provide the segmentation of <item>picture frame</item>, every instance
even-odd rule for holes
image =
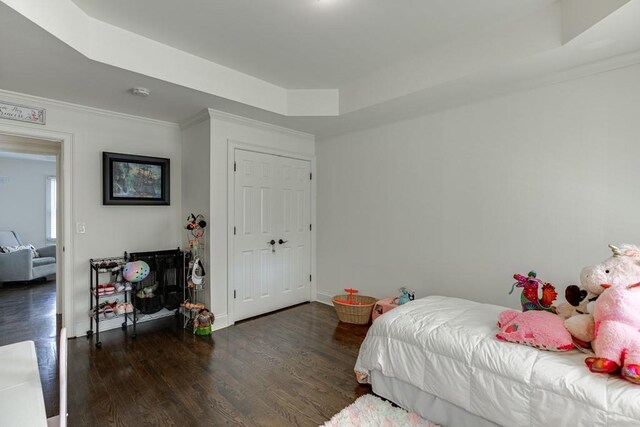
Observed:
[[[170,205],[170,159],[110,152],[103,152],[103,205]]]

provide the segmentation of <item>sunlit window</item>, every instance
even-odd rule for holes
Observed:
[[[56,217],[57,207],[56,188],[56,176],[48,176],[46,183],[46,239],[47,243],[55,243],[57,233],[56,226],[57,222]]]

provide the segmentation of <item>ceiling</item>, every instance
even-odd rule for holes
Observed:
[[[340,87],[385,66],[405,59],[439,44],[458,38],[464,33],[478,33],[501,22],[516,19],[543,7],[555,0],[402,0],[398,1],[378,0],[228,0],[224,1],[176,0],[72,0],[88,14],[97,19],[283,87],[300,89]]]
[[[380,0],[222,0],[218,1],[120,0],[50,0],[46,3],[0,0],[0,89],[18,92],[182,124],[207,107],[315,134],[320,138],[469,103],[507,93],[625,66],[640,62],[640,2],[610,0],[614,7],[574,21],[583,26],[566,38],[567,8],[562,6],[579,0],[485,0],[400,0],[392,2]],[[145,86],[153,91],[149,98],[132,97],[128,91],[133,86]],[[589,9],[582,5],[600,0],[580,0],[580,11]]]

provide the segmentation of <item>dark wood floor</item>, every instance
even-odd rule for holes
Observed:
[[[288,425],[318,426],[363,394],[372,392],[370,387],[358,385],[353,374],[353,365],[368,327],[339,323],[332,307],[312,302],[247,321],[216,332],[211,337],[198,337],[183,329],[173,317],[138,325],[138,336],[134,340],[119,329],[101,333],[102,349],[96,349],[92,339],[81,337],[69,341],[69,426],[152,426],[263,425],[283,426]],[[0,346],[26,340],[35,340],[48,417],[58,413],[58,382],[56,333],[60,329],[55,312],[55,281],[44,283],[0,285]]]
[[[0,346],[27,340],[34,340],[36,349],[41,380],[43,387],[47,416],[52,416],[59,413],[58,406],[58,400],[57,335],[59,328],[59,316],[56,316],[56,284],[55,280],[45,282],[37,281],[26,283],[5,283],[0,286]]]
[[[69,342],[69,421],[71,426],[212,425],[318,426],[363,394],[371,392],[370,387],[356,384],[353,369],[359,347],[367,331],[367,327],[339,323],[333,308],[317,303],[309,303],[250,320],[216,332],[210,337],[198,337],[181,328],[172,317],[140,325],[136,339],[127,338],[120,329],[101,333],[102,349],[96,349],[90,339],[78,338]]]
[[[207,426],[212,425],[318,426],[363,394],[371,392],[370,387],[357,384],[352,370],[358,351],[368,327],[339,323],[333,308],[317,303],[310,303],[246,321],[216,332],[211,337],[198,337],[183,329],[175,319],[168,318],[139,325],[137,338],[133,339],[119,329],[101,333],[102,349],[96,349],[92,340],[83,337],[69,340],[68,368],[69,372],[69,426]],[[0,285],[0,346],[26,340],[35,340],[48,417],[58,413],[57,333],[59,326],[55,312],[55,282]]]

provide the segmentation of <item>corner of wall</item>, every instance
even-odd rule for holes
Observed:
[[[327,294],[328,293],[318,291],[316,295],[316,297],[315,301],[328,305],[332,306],[333,305],[332,300],[333,295]]]

